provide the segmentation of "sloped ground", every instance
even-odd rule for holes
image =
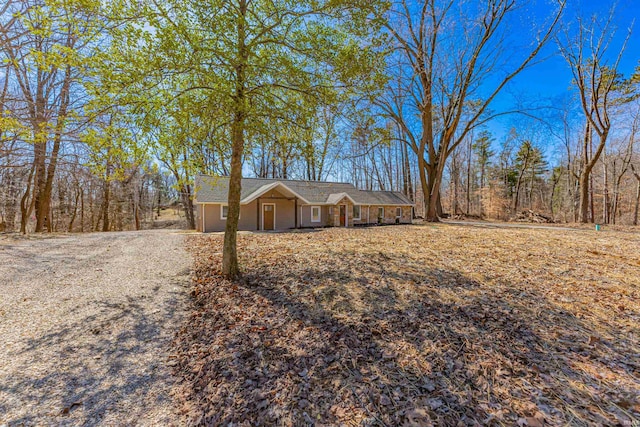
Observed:
[[[305,233],[241,235],[239,243],[245,279],[232,283],[220,278],[222,236],[192,236],[188,241],[196,260],[192,293],[193,307],[187,327],[182,329],[174,348],[185,408],[196,421],[204,424],[265,425],[551,425],[635,425],[640,419],[640,235],[629,233],[553,230],[491,229],[444,225],[402,226],[361,229],[334,229]]]
[[[155,231],[58,235],[27,238],[9,235],[0,236],[0,425],[176,425],[179,419],[171,392],[173,381],[167,349],[185,314],[190,258],[183,246],[184,236],[174,231]]]

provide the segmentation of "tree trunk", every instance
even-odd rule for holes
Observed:
[[[591,169],[585,166],[584,170],[581,173],[579,183],[580,181],[580,200],[579,204],[580,222],[583,223],[589,223],[589,211],[591,198],[590,197],[591,192],[590,187]]]
[[[603,157],[603,171],[604,175],[603,194],[603,224],[610,224],[609,211],[609,196],[608,187],[609,183],[608,178],[608,169],[606,161],[606,158]]]
[[[415,201],[414,198],[412,182],[411,168],[408,155],[408,150],[406,144],[402,144],[403,171],[403,182],[404,194],[413,202]]]
[[[36,203],[36,218],[37,216],[36,232],[42,232],[45,226],[52,232],[51,203],[51,198],[54,180],[61,143],[62,135],[65,125],[67,110],[70,98],[69,94],[71,82],[71,67],[67,66],[65,72],[64,78],[60,94],[60,105],[58,111],[54,135],[53,146],[48,166],[45,167],[46,149],[46,139],[40,143],[36,142],[34,145],[38,148],[40,158],[37,166],[36,177],[37,184]]]
[[[525,162],[525,164],[522,170],[521,170],[517,180],[516,185],[514,197],[514,206],[513,204],[514,213],[516,213],[518,209],[519,205],[520,189],[521,189],[522,181],[524,173],[526,167],[526,163],[528,160],[528,156]]]
[[[639,178],[637,183],[636,194],[636,199],[634,212],[634,216],[633,225],[636,226],[638,225],[638,220],[640,204],[640,178]]]
[[[23,195],[20,202],[21,214],[21,222],[20,231],[22,234],[26,234],[28,222],[34,207],[35,198],[31,198],[30,200],[33,176],[34,175],[35,165],[33,165],[30,170],[29,175],[27,181],[27,186]]]
[[[595,219],[595,214],[594,193],[593,195],[594,189],[594,181],[592,173],[591,175],[592,168],[589,168],[589,179],[588,184],[589,192],[588,190],[589,196],[589,206],[590,214],[589,218],[582,221],[583,223],[590,222],[594,223]],[[590,136],[589,141],[589,150],[591,161],[590,159],[590,164],[593,158],[593,146],[592,139]]]
[[[45,163],[46,149],[46,141],[38,141],[39,137],[39,133],[36,133],[36,140],[34,143],[34,167],[35,171],[34,184],[34,205],[36,216],[36,223],[35,232],[42,232],[47,214],[44,192],[46,180],[46,167]]]
[[[634,216],[633,225],[638,225],[638,220],[640,204],[640,173],[637,172],[633,164],[629,165],[631,166],[632,172],[637,181],[636,194],[636,199],[635,203]]]
[[[107,177],[104,184],[104,194],[102,210],[103,225],[102,230],[104,232],[108,232],[110,229],[109,213],[110,197],[110,189],[109,174],[107,171]]]
[[[15,219],[16,215],[17,199],[19,195],[19,191],[17,188],[16,181],[15,177],[9,175],[8,183],[7,188],[8,197],[6,201],[6,212],[5,225],[7,231],[14,231],[15,227]]]
[[[593,153],[592,142],[592,132],[590,123],[587,122],[583,147],[583,151],[584,167],[581,173],[579,182],[580,186],[580,223],[586,223],[590,222],[589,212],[591,209],[591,220],[594,220],[594,210],[592,192],[592,170],[600,157],[604,149],[608,135],[608,129],[603,130],[599,136],[599,142],[595,153]]]
[[[451,210],[453,215],[457,215],[459,213],[458,198],[459,171],[458,159],[455,155],[452,160],[452,185],[453,183],[452,195]]]
[[[442,214],[442,209],[440,195],[440,189],[444,168],[444,162],[438,154],[433,162],[433,166],[429,167],[428,172],[428,179],[426,191],[427,208],[425,216],[425,220],[429,222],[439,222]]]
[[[191,192],[191,186],[188,184],[182,187],[182,202],[185,213],[186,220],[188,225],[190,229],[195,229],[196,227],[194,211],[193,204],[193,200]]]
[[[231,170],[228,197],[228,213],[225,231],[223,249],[223,260],[222,271],[223,275],[230,279],[234,279],[240,274],[237,253],[237,230],[240,211],[240,204],[242,169],[242,156],[244,152],[244,133],[246,122],[246,69],[248,58],[248,53],[246,45],[246,28],[247,0],[239,0],[239,7],[240,16],[237,26],[237,62],[235,68],[235,79],[234,112],[231,132],[232,141]]]
[[[77,215],[78,206],[80,198],[80,192],[77,187],[75,193],[75,200],[73,212],[68,226],[68,231],[70,234],[73,230],[73,226]]]
[[[472,147],[472,138],[469,138],[468,150],[467,165],[467,171],[466,194],[466,213],[467,217],[470,213],[471,187],[471,169]]]
[[[483,193],[484,188],[485,172],[485,164],[483,159],[482,157],[480,158],[481,164],[480,187],[479,197],[479,201],[480,217],[484,218],[485,214],[483,201],[484,195],[484,191]]]
[[[428,188],[427,184],[426,163],[422,157],[418,155],[418,167],[419,177],[421,188],[423,193],[422,208],[423,219],[428,218],[426,217],[428,202],[428,196],[429,198]]]

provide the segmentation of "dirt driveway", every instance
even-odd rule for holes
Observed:
[[[167,348],[184,315],[190,259],[183,247],[183,235],[174,229],[137,232],[102,233],[13,240],[0,238],[0,425],[172,425],[177,421],[170,392],[172,387]]]

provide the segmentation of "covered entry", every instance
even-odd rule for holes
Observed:
[[[275,230],[275,203],[263,203],[263,209],[262,222],[263,220],[262,229],[265,230]]]

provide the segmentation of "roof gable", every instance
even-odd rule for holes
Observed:
[[[343,199],[346,198],[350,200],[353,204],[358,204],[348,193],[344,192],[340,193],[333,193],[329,195],[326,201],[327,204],[334,205],[338,203]]]
[[[293,197],[297,197],[303,201],[304,203],[309,204],[309,201],[302,195],[293,190],[286,185],[282,181],[277,181],[270,184],[266,184],[260,187],[252,193],[246,197],[241,200],[241,204],[247,204],[251,202],[266,193],[272,190],[278,190],[286,195]]]

